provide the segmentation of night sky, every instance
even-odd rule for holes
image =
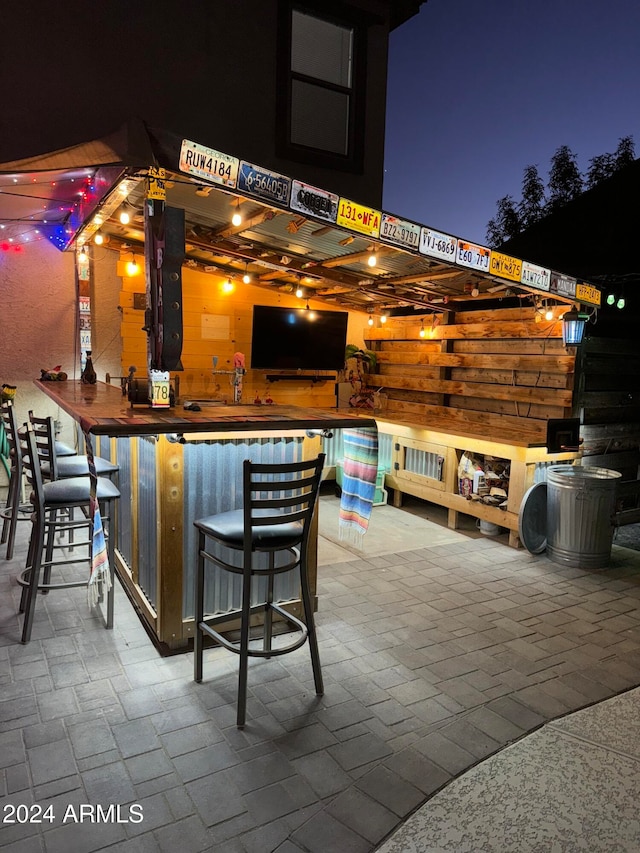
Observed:
[[[551,157],[561,144],[575,152],[580,170],[585,173],[593,156],[615,150],[621,137],[633,135],[637,158],[640,154],[640,1],[628,0],[429,0],[417,15],[392,33],[390,48],[384,199],[383,209],[472,241],[486,243],[486,224],[495,213],[497,199],[509,194],[519,201],[524,167],[534,163],[546,185]]]

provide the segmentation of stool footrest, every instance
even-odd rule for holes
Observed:
[[[282,616],[286,621],[294,625],[299,632],[297,639],[286,645],[275,648],[271,647],[270,642],[268,649],[253,649],[249,648],[247,654],[251,657],[257,657],[268,658],[289,653],[301,647],[308,639],[308,628],[303,622],[275,603],[254,606],[249,610],[252,615],[270,609]],[[227,621],[235,615],[240,616],[240,611],[233,611],[207,619],[199,623],[199,628],[217,642],[234,653],[240,654],[240,648],[237,642],[232,641],[214,629],[212,625]],[[257,636],[256,641],[264,638]]]

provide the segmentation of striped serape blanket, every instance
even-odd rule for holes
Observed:
[[[340,538],[349,540],[357,544],[360,538],[367,531],[375,494],[378,460],[378,432],[376,427],[344,430],[344,451],[342,492],[339,515]]]

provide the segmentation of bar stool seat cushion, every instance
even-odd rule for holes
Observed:
[[[194,525],[207,535],[213,537],[223,544],[238,549],[242,549],[244,540],[244,511],[240,509],[214,515],[195,521]],[[252,544],[254,548],[282,548],[293,547],[299,543],[303,532],[303,523],[297,521],[275,525],[252,526]],[[254,517],[262,515],[273,517],[274,512],[256,510]]]
[[[61,457],[76,456],[76,450],[70,446],[64,443],[59,441],[55,441],[55,452],[56,456]]]
[[[56,463],[58,478],[69,478],[87,476],[89,472],[87,456],[74,456],[72,457],[65,457],[58,459]],[[100,457],[95,457],[95,462],[96,474],[99,476],[109,475],[118,472],[119,466]],[[42,474],[45,478],[49,476],[51,470],[49,462],[41,465]]]
[[[47,508],[55,506],[64,506],[89,502],[90,480],[85,476],[81,476],[45,483],[43,487],[44,501]],[[97,497],[99,501],[110,500],[120,497],[120,492],[114,483],[107,478],[97,478]]]

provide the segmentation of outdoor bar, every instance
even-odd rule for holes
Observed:
[[[36,381],[35,385],[75,421],[95,450],[95,454],[118,464],[120,493],[116,522],[116,572],[152,638],[169,649],[184,648],[193,631],[193,586],[197,541],[192,522],[197,518],[235,508],[240,494],[243,459],[272,462],[298,461],[318,455],[321,434],[354,427],[375,426],[373,418],[345,412],[290,406],[262,406],[250,405],[204,406],[198,411],[131,406],[119,387],[105,383],[85,384],[79,381],[51,382]],[[224,611],[240,607],[234,587],[212,582],[209,605],[211,612]],[[298,615],[300,603],[289,575],[280,575],[278,593],[282,599],[291,600],[293,615]],[[317,520],[309,572],[312,591],[315,596],[317,571]]]

